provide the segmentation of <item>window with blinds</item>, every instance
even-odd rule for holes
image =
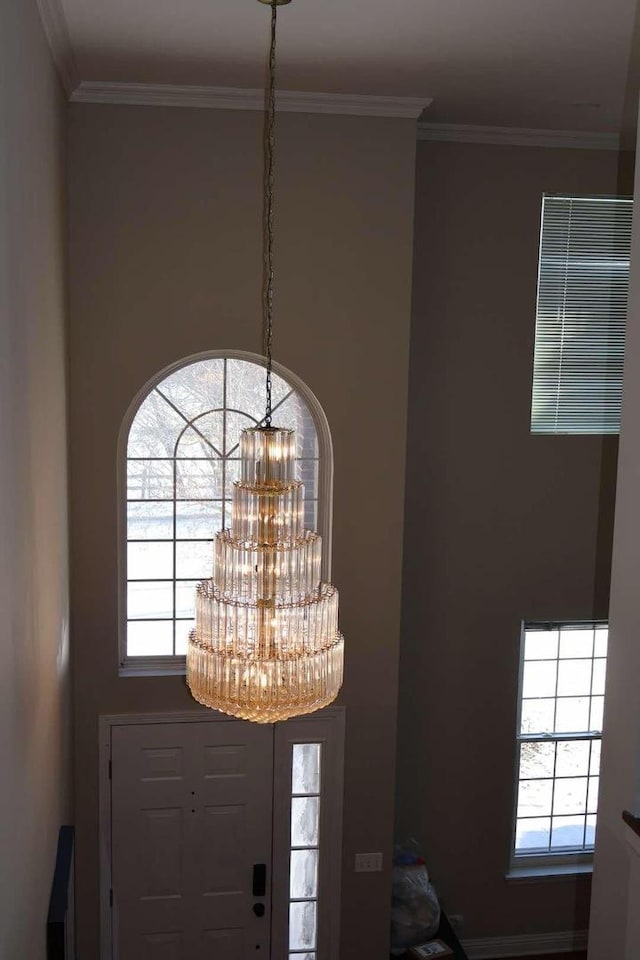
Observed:
[[[628,294],[633,200],[623,198],[595,197],[574,197],[544,194],[543,199],[539,259],[531,427],[531,432],[537,434],[616,434],[620,427],[625,336]]]

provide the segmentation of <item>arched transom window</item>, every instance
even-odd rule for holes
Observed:
[[[184,658],[188,634],[193,624],[195,586],[212,573],[212,542],[216,531],[229,525],[233,481],[239,476],[239,441],[242,428],[259,424],[265,412],[265,372],[261,361],[243,355],[206,355],[184,362],[145,386],[132,405],[122,431],[121,479],[126,479],[126,492],[122,489],[122,516],[127,536],[121,538],[121,664],[132,669],[168,666],[167,659]],[[325,416],[310,390],[280,367],[273,377],[273,425],[295,428],[298,441],[299,475],[305,486],[305,525],[328,535],[331,492],[331,446]]]

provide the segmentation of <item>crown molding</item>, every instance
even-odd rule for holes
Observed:
[[[69,97],[77,86],[79,81],[76,64],[66,20],[60,0],[36,0],[44,32],[50,48],[55,65],[65,92]]]
[[[587,930],[567,931],[549,934],[538,934],[503,937],[463,940],[463,946],[471,960],[495,960],[495,958],[512,958],[518,956],[553,954],[585,950],[587,945]]]
[[[614,134],[580,131],[537,129],[455,124],[443,124],[423,122],[418,124],[418,140],[515,146],[535,146],[557,148],[568,148],[617,151],[619,147],[619,136]]]
[[[264,91],[256,89],[141,83],[82,81],[73,90],[69,98],[72,102],[224,109],[239,110],[264,110]],[[281,90],[276,95],[278,109],[282,112],[295,112],[416,119],[431,102],[430,98],[417,98],[318,93]]]

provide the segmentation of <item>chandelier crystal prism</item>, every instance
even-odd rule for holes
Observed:
[[[243,430],[240,443],[241,474],[233,489],[231,528],[217,532],[214,544],[213,577],[197,585],[195,623],[189,638],[187,657],[187,682],[193,697],[204,705],[236,717],[260,723],[270,723],[313,712],[334,701],[342,684],[344,641],[338,627],[338,592],[334,586],[321,580],[322,538],[304,526],[304,486],[296,475],[296,439],[294,430],[271,426],[273,268],[273,161],[274,153],[276,8],[290,0],[259,0],[271,6],[271,42],[269,56],[269,84],[265,116],[264,221],[265,279],[263,296],[266,367],[266,413],[261,425]]]

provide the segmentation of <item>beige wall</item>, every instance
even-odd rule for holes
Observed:
[[[587,927],[589,880],[524,883],[506,882],[513,805],[514,745],[520,620],[606,617],[615,467],[615,440],[604,444],[599,437],[530,437],[529,427],[540,206],[542,192],[616,193],[616,153],[422,142],[418,148],[414,304],[412,325],[398,761],[397,834],[420,837],[435,881],[450,912],[465,916],[464,935],[472,938],[582,929]]]
[[[118,678],[116,579],[116,444],[120,423],[133,396],[149,377],[172,361],[205,349],[235,348],[260,351],[261,206],[260,114],[244,112],[72,105],[70,123],[70,215],[71,303],[70,362],[71,510],[74,664],[78,678],[75,697],[79,950],[83,960],[96,960],[98,931],[97,724],[98,714],[183,709],[193,706],[182,678]],[[285,114],[280,121],[278,151],[275,357],[307,382],[326,409],[335,445],[334,580],[342,592],[341,620],[347,640],[346,681],[340,701],[347,706],[347,736],[342,941],[344,957],[384,956],[388,929],[389,875],[353,875],[354,852],[383,850],[388,864],[392,826],[412,244],[415,126],[409,121]]]
[[[0,824],[0,957],[10,960],[44,960],[46,916],[59,826],[70,817],[67,715],[69,677],[66,504],[66,461],[64,327],[64,241],[62,139],[63,102],[38,17],[35,0],[3,1],[0,5],[0,120],[0,491],[0,606],[2,610],[0,648]]]
[[[627,839],[628,829],[621,820],[623,808],[640,813],[640,596],[638,590],[640,567],[640,514],[638,508],[640,472],[640,219],[634,218],[630,301],[627,325],[623,404],[611,587],[610,632],[606,691],[601,783],[590,930],[589,960],[607,960],[614,956],[626,960],[636,960],[638,953],[638,900],[633,904],[632,895],[640,893],[637,854],[631,862]],[[640,183],[636,167],[636,184]]]

